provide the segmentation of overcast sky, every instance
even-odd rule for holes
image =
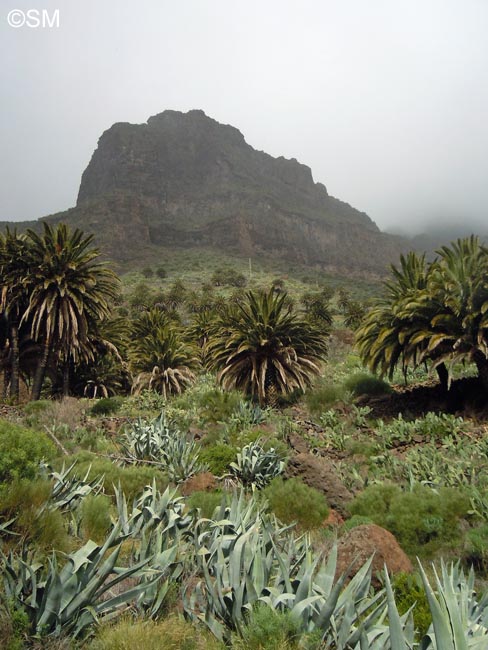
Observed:
[[[118,121],[144,123],[149,116],[169,108],[184,111],[199,107],[216,120],[237,126],[251,146],[277,156],[294,157],[311,167],[315,181],[323,182],[331,194],[367,212],[382,229],[422,231],[430,221],[487,223],[488,209],[488,0],[0,0],[0,144],[0,219],[18,220],[35,218],[74,206],[81,176],[102,132]],[[6,18],[11,10],[45,9],[50,17],[59,9],[59,27],[10,27]]]

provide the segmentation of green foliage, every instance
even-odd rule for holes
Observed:
[[[14,520],[10,529],[23,540],[28,542],[42,552],[53,550],[67,551],[71,542],[68,536],[67,527],[60,510],[51,508],[50,501],[52,494],[52,482],[47,480],[37,480],[31,481],[25,480],[15,481],[3,489],[0,498],[0,514],[4,520]]]
[[[163,279],[167,277],[167,272],[164,266],[158,265],[156,268],[156,274],[158,278]]]
[[[247,281],[245,276],[231,267],[220,267],[214,271],[211,280],[212,284],[216,286],[229,286],[242,288],[246,286]]]
[[[110,515],[111,501],[106,495],[94,495],[92,494],[84,498],[80,506],[81,525],[84,539],[87,540],[91,539],[100,544],[105,538],[111,526],[111,519]]]
[[[144,278],[148,279],[153,277],[154,276],[154,272],[152,268],[150,267],[144,267],[141,272]]]
[[[307,406],[310,412],[314,415],[318,415],[327,410],[336,403],[343,400],[345,396],[344,386],[331,384],[327,385],[319,384],[311,390],[307,392],[305,397]]]
[[[345,521],[341,528],[342,532],[345,533],[349,531],[358,526],[370,524],[374,523],[371,518],[363,515],[354,515]]]
[[[467,515],[470,506],[468,497],[461,491],[450,488],[442,488],[436,491],[416,483],[412,491],[404,492],[399,486],[391,484],[379,484],[368,487],[364,492],[357,496],[349,506],[351,514],[364,516],[393,533],[401,546],[406,552],[413,555],[428,556],[443,546],[452,545],[460,540],[459,519]]]
[[[372,396],[388,394],[392,392],[391,386],[385,381],[374,376],[364,373],[358,373],[348,377],[344,383],[345,388],[356,396],[363,395],[368,395]]]
[[[107,625],[100,627],[94,640],[87,645],[87,650],[134,650],[134,648],[142,648],[146,650],[225,650],[225,646],[216,640],[209,631],[199,626],[197,627],[176,614],[159,621],[145,620],[126,618],[115,625]]]
[[[161,464],[161,468],[166,471],[171,481],[180,482],[205,469],[199,460],[200,446],[195,440],[180,432],[173,424],[168,422],[163,411],[160,416],[149,422],[140,419],[126,428],[125,436],[122,442],[125,456],[133,462],[144,460],[150,460]]]
[[[200,401],[201,409],[201,417],[206,422],[216,424],[228,420],[231,416],[239,407],[242,401],[242,397],[240,393],[236,391],[231,391],[225,392],[218,389],[214,389],[205,392]]]
[[[201,460],[215,476],[221,476],[228,473],[230,464],[235,460],[237,452],[237,448],[227,444],[215,444],[203,448],[200,457]]]
[[[108,416],[114,414],[118,412],[121,406],[122,402],[121,398],[115,397],[107,397],[99,399],[91,408],[90,411],[91,415],[98,416]]]
[[[473,566],[484,574],[486,574],[488,567],[488,524],[484,524],[475,528],[468,530],[466,536],[465,547],[463,553],[463,558],[465,562]]]
[[[431,361],[434,367],[439,369],[441,380],[446,388],[452,367],[459,362],[475,363],[484,387],[488,386],[487,329],[488,287],[486,281],[488,273],[488,250],[476,236],[455,241],[441,248],[436,259],[427,264],[424,256],[420,257],[413,253],[401,258],[400,268],[392,267],[393,278],[385,284],[386,294],[366,316],[356,334],[357,343],[363,362],[373,371],[392,376],[396,366],[400,366],[405,374],[409,367],[417,368],[422,362]]]
[[[272,447],[265,452],[260,443],[257,441],[244,446],[237,455],[237,460],[230,464],[230,472],[241,482],[244,487],[255,487],[258,489],[262,489],[276,477],[284,471],[285,463],[275,451]]]
[[[55,553],[47,561],[37,562],[24,548],[19,556],[10,552],[9,556],[1,555],[4,569],[4,588],[6,597],[25,610],[29,618],[31,632],[39,637],[71,635],[75,638],[82,636],[90,625],[95,624],[105,617],[112,618],[119,613],[125,604],[135,600],[149,588],[150,583],[141,582],[134,588],[127,579],[133,576],[138,578],[148,561],[129,567],[115,569],[120,550],[120,544],[116,546],[119,536],[119,529],[115,526],[101,547],[90,540],[81,548],[67,556],[61,568]],[[125,583],[115,596],[113,588],[119,583]]]
[[[225,495],[220,491],[209,492],[207,491],[197,491],[192,493],[188,499],[188,506],[191,508],[200,508],[201,516],[207,518],[211,518],[216,509],[222,504]]]
[[[432,622],[432,618],[426,593],[420,575],[417,573],[412,574],[402,573],[397,573],[392,579],[392,584],[394,591],[396,605],[400,614],[402,615],[407,613],[409,609],[413,607],[413,620],[419,639],[424,636]]]
[[[28,478],[34,478],[38,472],[39,464],[42,459],[52,459],[55,455],[55,447],[44,433],[30,430],[0,419],[0,483],[10,482],[17,479]]]
[[[465,423],[463,419],[449,414],[437,414],[429,411],[424,417],[409,421],[403,419],[401,414],[396,418],[387,423],[380,420],[376,423],[376,431],[382,445],[387,448],[399,443],[404,444],[412,443],[414,436],[419,440],[437,442],[447,438],[451,438],[455,439],[465,428]]]
[[[232,648],[239,650],[285,650],[297,647],[297,641],[301,635],[300,622],[288,611],[282,612],[265,605],[258,606],[252,609],[240,631],[240,635],[234,634],[232,640]]]
[[[209,343],[209,351],[214,367],[219,370],[218,379],[225,390],[238,389],[258,400],[261,405],[274,404],[279,395],[289,393],[297,389],[302,391],[311,386],[313,378],[319,374],[321,362],[326,356],[327,349],[326,338],[327,333],[292,311],[285,293],[279,295],[271,290],[266,293],[248,292],[244,299],[222,313],[215,332]]]
[[[72,457],[78,461],[73,471],[75,476],[82,478],[86,475],[87,470],[91,468],[91,476],[103,476],[103,484],[104,492],[109,495],[115,495],[114,487],[120,483],[123,493],[130,499],[136,497],[144,488],[148,484],[155,480],[157,485],[160,489],[164,489],[168,483],[168,478],[166,474],[159,469],[148,466],[120,466],[108,459],[103,459],[85,452]]]
[[[283,523],[290,524],[296,522],[299,527],[305,530],[309,530],[320,527],[328,515],[329,509],[323,495],[315,489],[308,486],[300,480],[295,478],[284,480],[278,477],[273,480],[263,491],[263,495],[267,500],[272,511]]]

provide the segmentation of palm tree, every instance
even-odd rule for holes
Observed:
[[[422,360],[422,353],[427,344],[415,338],[419,330],[430,326],[431,314],[428,303],[418,301],[422,293],[427,287],[427,267],[424,255],[420,256],[412,252],[405,257],[401,255],[399,268],[392,265],[391,270],[393,279],[385,283],[385,294],[364,318],[356,333],[356,344],[363,362],[373,373],[379,372],[380,376],[387,375],[391,378],[399,363],[405,376],[409,366],[416,367]],[[344,303],[344,309],[348,306]]]
[[[33,383],[31,397],[34,401],[39,398],[49,359],[55,353],[63,358],[65,377],[68,376],[69,364],[84,356],[89,358],[92,354],[89,344],[89,337],[95,323],[108,317],[110,313],[110,305],[117,295],[117,279],[114,273],[99,261],[99,251],[92,247],[93,235],[86,236],[78,228],[72,232],[62,223],[55,227],[43,221],[43,234],[40,235],[32,230],[27,230],[29,275],[25,278],[29,296],[29,302],[21,322],[31,321],[32,337],[43,346]]]
[[[460,239],[448,246],[442,247],[438,252],[439,258],[433,262],[429,271],[428,287],[421,298],[426,302],[430,301],[431,305],[435,312],[431,319],[430,328],[420,333],[417,338],[425,340],[427,345],[424,355],[436,358],[436,364],[445,363],[451,368],[453,364],[465,361],[475,363],[482,383],[488,390],[488,249],[482,245],[476,236]]]
[[[28,291],[26,285],[26,277],[29,273],[28,258],[28,243],[24,235],[18,235],[16,231],[12,232],[7,228],[6,233],[0,236],[0,276],[2,280],[0,299],[0,308],[7,326],[8,333],[7,337],[8,349],[3,348],[7,353],[4,368],[5,376],[10,378],[10,394],[12,398],[17,400],[19,396],[20,362],[20,339],[25,337],[25,332],[19,333],[22,316],[27,306],[28,298]]]
[[[180,394],[195,381],[195,376],[191,369],[197,364],[191,348],[180,340],[175,330],[164,324],[155,328],[144,336],[135,340],[130,356],[132,370],[137,375],[132,388],[135,395],[146,389],[153,390],[162,394],[165,398],[173,394]]]
[[[484,386],[488,388],[488,249],[479,243],[479,239],[473,236],[466,239],[461,239],[438,251],[438,258],[427,266],[424,258],[411,253],[405,258],[401,258],[401,269],[393,268],[394,279],[386,284],[387,294],[365,318],[356,335],[357,346],[363,361],[374,372],[391,375],[400,362],[405,373],[409,365],[414,367],[429,360],[438,373],[442,384],[447,387],[452,364],[462,361],[474,362]]]
[[[277,396],[298,389],[303,391],[310,386],[314,376],[319,374],[321,360],[325,358],[327,350],[326,335],[313,324],[295,314],[287,301],[287,293],[276,294],[272,289],[266,293],[248,292],[240,303],[227,309],[220,317],[219,327],[209,344],[209,351],[215,368],[219,370],[218,378],[225,390],[237,388],[258,399],[261,405],[275,403]]]

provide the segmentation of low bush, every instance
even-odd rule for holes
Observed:
[[[4,421],[0,421],[0,483],[9,482],[23,478],[32,479],[38,474],[39,463],[42,459],[50,460],[56,455],[56,449],[45,433],[35,431]]]
[[[354,515],[345,521],[341,528],[341,532],[344,534],[354,528],[362,525],[373,524],[373,520],[369,517],[361,515]]]
[[[417,573],[410,574],[404,573],[398,573],[392,579],[392,584],[395,596],[396,605],[400,615],[405,614],[409,609],[413,607],[413,614],[414,626],[418,633],[418,637],[421,638],[425,635],[432,621],[432,617],[426,593],[420,575]]]
[[[349,505],[350,514],[368,517],[375,523],[387,529],[394,535],[403,549],[409,554],[429,557],[441,547],[454,545],[460,540],[459,520],[468,514],[470,507],[469,499],[462,491],[451,488],[441,488],[436,491],[417,483],[412,491],[404,492],[399,486],[390,484],[371,485]]]
[[[200,454],[200,461],[207,466],[210,472],[216,476],[221,476],[229,472],[229,466],[231,462],[235,461],[237,454],[237,448],[230,445],[220,444],[216,444],[211,446],[203,448]]]
[[[87,650],[132,650],[136,648],[144,648],[144,650],[160,650],[164,648],[168,650],[224,650],[224,645],[217,641],[209,632],[202,628],[197,628],[179,616],[173,615],[161,621],[124,619],[113,626],[103,626],[98,630],[96,638],[87,646]]]
[[[300,621],[287,612],[282,612],[262,604],[253,609],[241,631],[241,635],[234,634],[232,638],[232,648],[236,650],[286,650],[298,647],[297,643],[300,636]]]
[[[96,416],[108,416],[113,414],[119,411],[122,405],[123,399],[116,397],[108,397],[99,399],[90,409],[90,414]]]
[[[391,386],[385,381],[372,375],[365,373],[355,373],[346,379],[344,383],[345,389],[356,396],[365,395],[374,396],[387,394],[392,392]]]
[[[74,476],[83,479],[86,473],[90,468],[90,477],[103,476],[103,482],[104,492],[109,495],[114,495],[114,486],[117,487],[119,483],[129,502],[142,491],[145,486],[150,484],[156,479],[156,485],[162,492],[166,488],[169,482],[168,477],[160,470],[150,466],[118,466],[109,459],[101,459],[87,452],[82,452],[66,459],[66,463],[71,463],[76,459],[77,463],[73,471]]]
[[[268,501],[270,507],[280,521],[286,524],[296,523],[302,529],[308,530],[320,527],[328,515],[329,509],[324,497],[319,491],[308,486],[300,480],[295,478],[284,480],[278,476],[261,492]]]
[[[71,542],[69,538],[65,521],[60,511],[51,509],[47,505],[52,493],[52,483],[48,480],[37,480],[31,481],[23,479],[12,483],[2,491],[0,499],[0,515],[3,520],[15,519],[10,528],[24,540],[34,545],[42,551],[56,550],[65,551],[69,549]]]
[[[201,516],[205,518],[211,518],[216,508],[220,506],[225,495],[220,491],[209,492],[207,491],[198,491],[191,494],[187,502],[190,509],[199,508],[201,512]]]
[[[484,525],[468,530],[466,535],[465,544],[465,548],[463,554],[463,560],[470,565],[472,565],[478,571],[486,574],[488,570],[488,524],[484,524]]]
[[[83,536],[86,541],[90,539],[98,543],[103,543],[111,526],[111,519],[110,515],[111,501],[106,495],[96,495],[90,494],[82,500],[80,507],[81,520]]]
[[[345,397],[345,392],[343,386],[331,384],[329,385],[319,385],[310,391],[306,392],[305,397],[307,406],[310,412],[314,415],[319,415],[330,408],[331,406],[340,401]]]

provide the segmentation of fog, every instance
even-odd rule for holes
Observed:
[[[221,0],[38,0],[1,0],[0,25],[1,97],[0,220],[34,219],[75,205],[80,179],[102,132],[118,121],[144,123],[149,116],[169,108],[184,111],[199,107],[216,120],[237,126],[252,146],[276,156],[294,157],[311,167],[315,180],[324,183],[331,194],[368,213],[382,229],[407,233],[420,232],[445,224],[461,228],[485,228],[488,203],[487,161],[488,141],[488,3],[484,0],[294,0],[238,1]],[[12,9],[26,10],[33,7],[50,14],[59,9],[59,25],[10,27],[6,17]]]

